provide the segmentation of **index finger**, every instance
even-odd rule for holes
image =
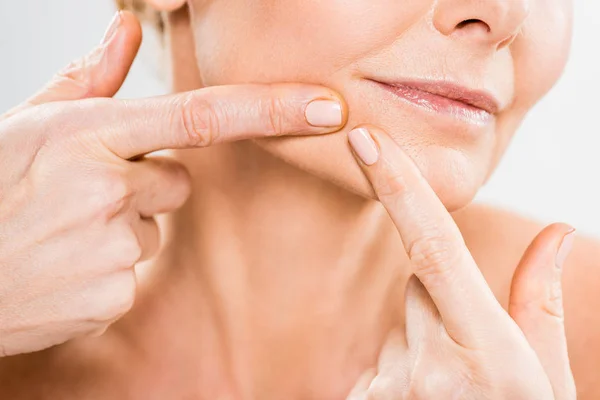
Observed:
[[[346,108],[340,96],[331,90],[321,86],[300,84],[252,84],[248,85],[216,86],[180,94],[147,99],[122,101],[117,103],[112,119],[115,126],[106,126],[107,120],[97,122],[105,128],[100,130],[102,142],[115,153],[125,159],[151,152],[166,149],[205,147],[224,142],[287,135],[323,134],[340,130],[347,118]]]
[[[439,311],[447,331],[454,340],[464,345],[473,343],[483,332],[498,328],[496,323],[506,314],[497,301],[466,246],[459,230],[449,213],[414,163],[386,133],[374,127],[361,127],[349,133],[349,140],[367,177],[380,201],[387,210],[399,232],[414,273],[429,293]]]

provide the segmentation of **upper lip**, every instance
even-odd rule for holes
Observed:
[[[395,87],[412,89],[425,92],[450,99],[477,108],[481,109],[491,114],[495,114],[499,112],[501,107],[499,102],[496,97],[486,91],[480,90],[472,90],[455,83],[444,81],[402,81],[394,82],[382,81],[374,79],[375,82]]]

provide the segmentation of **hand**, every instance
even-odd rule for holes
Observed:
[[[509,313],[505,312],[494,296],[468,250],[456,225],[414,163],[387,134],[374,127],[363,127],[350,133],[349,138],[358,160],[380,201],[386,208],[398,230],[415,274],[409,281],[406,296],[406,332],[393,331],[382,351],[376,369],[365,373],[349,396],[348,400],[454,399],[575,400],[576,393],[567,352],[561,294],[561,268],[573,240],[573,229],[563,224],[552,225],[540,233],[527,250],[515,274],[511,290]]]
[[[141,40],[139,23],[131,13],[121,13],[116,19],[116,28],[109,31],[102,45],[83,60],[72,64],[37,95],[0,118],[0,285],[0,356],[40,350],[83,335],[100,333],[132,308],[136,290],[135,264],[152,256],[159,246],[159,232],[153,216],[179,208],[186,200],[190,191],[189,175],[183,166],[169,158],[144,156],[151,152],[163,149],[202,147],[235,140],[292,134],[322,134],[339,130],[345,119],[341,98],[324,87],[297,84],[224,86],[156,98],[128,101],[112,99],[127,74]]]

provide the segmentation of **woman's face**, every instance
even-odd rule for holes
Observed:
[[[302,82],[323,84],[340,92],[349,104],[349,123],[345,131],[324,137],[282,138],[257,142],[265,149],[290,163],[366,196],[372,192],[349,151],[345,134],[356,124],[369,123],[383,127],[414,160],[444,203],[451,211],[467,204],[494,168],[527,111],[552,87],[563,69],[569,48],[572,11],[570,0],[192,0],[189,4],[201,77],[206,86],[250,82]]]

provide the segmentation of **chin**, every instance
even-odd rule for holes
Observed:
[[[320,178],[363,198],[377,200],[374,191],[355,160],[347,141],[347,134],[351,129],[350,125],[342,131],[325,136],[278,138],[256,140],[256,144],[271,154],[293,166]],[[468,157],[464,151],[433,144],[421,145],[400,144],[415,162],[446,208],[452,212],[464,207],[472,201],[484,181],[487,170],[478,169],[475,161]]]

